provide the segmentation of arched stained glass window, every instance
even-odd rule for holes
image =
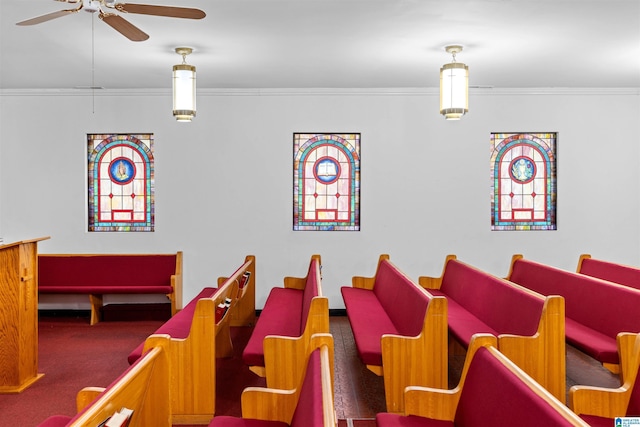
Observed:
[[[311,134],[295,133],[294,138],[294,230],[337,230],[358,231],[360,226],[360,134]]]
[[[491,139],[492,216],[491,221],[492,230],[556,230],[556,133],[521,133],[515,134],[493,133]]]
[[[89,134],[87,138],[88,142],[88,230],[96,232],[101,231],[154,231],[154,177],[153,134]]]

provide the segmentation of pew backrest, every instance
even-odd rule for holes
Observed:
[[[578,262],[577,273],[586,275],[609,281],[631,287],[636,289],[640,289],[640,268],[622,264],[592,258],[590,254],[581,254]]]

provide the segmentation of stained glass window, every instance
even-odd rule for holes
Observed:
[[[491,230],[556,230],[556,133],[491,133],[491,178],[492,182],[491,215]]]
[[[360,227],[360,134],[324,134],[294,133],[294,213],[293,230],[309,230],[358,231]]]
[[[88,230],[93,232],[116,231],[154,231],[154,177],[153,134],[88,134]]]

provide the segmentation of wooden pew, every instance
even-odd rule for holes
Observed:
[[[448,304],[448,326],[450,337],[450,352],[455,353],[457,343],[467,349],[473,335],[479,333],[489,333],[497,337],[497,348],[547,389],[563,403],[566,399],[566,356],[564,323],[565,319],[564,300],[559,296],[545,296],[485,272],[468,264],[459,261],[455,255],[447,255],[441,277],[419,276],[419,283],[435,295],[446,296]]]
[[[638,374],[640,366],[640,334],[634,333],[622,333],[616,338],[620,356],[622,375],[624,382],[620,388],[606,388],[580,385],[572,386],[569,391],[569,407],[592,426],[613,426],[615,417],[640,417],[640,378]]]
[[[622,285],[528,260],[520,254],[516,254],[512,258],[508,280],[544,295],[559,295],[565,298],[565,337],[567,342],[600,362],[608,369],[615,373],[619,373],[619,359],[616,338],[620,332],[640,332],[640,290]]]
[[[165,294],[171,305],[171,314],[175,315],[182,307],[182,251],[172,254],[38,254],[38,291],[42,294],[88,294],[91,306],[91,325],[99,323],[104,294]]]
[[[382,254],[379,258],[375,276],[371,277],[356,276],[352,278],[352,287],[341,287],[342,294],[353,333],[359,357],[369,370],[384,377],[385,397],[388,412],[402,412],[404,403],[403,395],[405,387],[412,384],[436,387],[447,387],[447,302],[444,297],[432,295],[409,278],[389,261],[388,254]]]
[[[321,277],[321,255],[312,255],[306,277],[284,277],[284,288],[272,288],[250,338],[243,352],[243,361],[249,366],[251,371],[262,377],[266,377],[267,388],[288,389],[295,387],[305,368],[304,362],[311,336],[315,334],[329,332],[329,313],[328,298],[322,294]]]
[[[588,425],[509,359],[497,350],[495,336],[479,334],[472,338],[466,357],[460,382],[456,388],[449,390],[412,386],[406,387],[404,414],[380,413],[376,416],[377,427],[409,426],[413,427],[449,425],[460,427],[487,426],[517,426],[521,427],[574,426],[588,427]]]
[[[124,407],[134,410],[128,427],[171,427],[169,376],[170,375],[166,350],[160,347],[150,348],[148,352],[106,388],[90,387],[84,389],[79,392],[77,398],[78,413],[75,417],[53,416],[39,424],[38,427],[95,427],[110,417],[117,411]]]
[[[253,387],[248,387],[243,391],[241,400],[242,410],[242,420],[229,416],[215,416],[208,427],[236,427],[242,425],[269,425],[274,422],[283,423],[291,427],[337,427],[334,403],[334,369],[333,365],[334,353],[333,337],[329,334],[315,334],[311,340],[314,344],[309,348],[309,354],[304,357],[304,372],[295,388],[291,389],[281,389]]]
[[[246,271],[251,271],[251,277],[255,278],[255,257],[250,255],[245,258],[245,262],[219,287],[211,297],[197,299],[187,334],[173,334],[159,333],[151,335],[145,340],[143,353],[154,347],[163,347],[167,352],[169,364],[171,395],[172,424],[204,424],[209,422],[215,414],[216,392],[216,358],[231,356],[233,349],[230,333],[230,324],[239,294],[239,284]],[[216,319],[216,309],[223,302],[228,298],[232,299],[231,305],[222,318]],[[255,280],[250,285],[255,286]]]

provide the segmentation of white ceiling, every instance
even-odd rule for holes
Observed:
[[[439,67],[452,58],[443,50],[446,44],[463,44],[464,50],[456,58],[470,67],[470,86],[504,88],[640,88],[640,0],[151,0],[151,4],[200,8],[208,14],[202,21],[129,14],[126,19],[150,35],[145,42],[131,42],[92,14],[83,11],[34,26],[16,26],[16,22],[76,5],[52,0],[0,0],[0,89],[61,89],[96,86],[112,89],[145,88],[171,88],[171,66],[182,61],[173,48],[186,45],[195,49],[186,61],[197,67],[198,88],[425,88],[439,86]]]

